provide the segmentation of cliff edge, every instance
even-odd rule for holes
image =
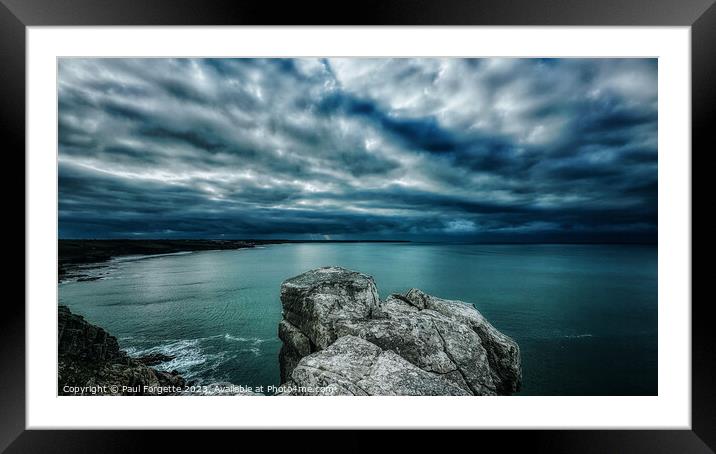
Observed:
[[[58,395],[155,395],[176,394],[184,387],[185,381],[176,371],[166,372],[149,367],[145,363],[154,364],[159,358],[130,358],[119,346],[116,338],[103,329],[88,322],[81,316],[72,313],[67,306],[59,305],[58,310]]]

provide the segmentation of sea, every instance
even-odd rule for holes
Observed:
[[[100,266],[86,269],[88,277],[59,283],[59,302],[117,337],[121,347],[134,357],[158,352],[176,357],[156,368],[178,371],[188,380],[198,384],[225,382],[256,388],[280,385],[278,354],[281,345],[276,329],[281,318],[280,284],[288,278],[321,266],[340,266],[374,276],[381,298],[415,287],[435,296],[473,303],[494,326],[517,341],[522,351],[523,385],[520,395],[657,395],[657,247],[649,245],[590,245],[552,244],[500,245],[413,243],[300,243],[270,245],[238,250],[188,252],[155,256],[118,257]]]

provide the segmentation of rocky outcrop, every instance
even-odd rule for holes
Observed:
[[[176,371],[166,372],[149,367],[141,361],[131,358],[120,348],[116,338],[101,328],[89,323],[82,317],[73,313],[65,306],[58,306],[58,394],[63,395],[156,395],[175,394],[184,387],[185,381]],[[149,358],[148,361],[155,364],[162,358]]]
[[[280,289],[284,316],[279,325],[279,336],[283,343],[280,354],[281,380],[289,395],[314,395],[337,394],[360,395],[504,395],[519,391],[521,380],[521,364],[519,347],[512,339],[497,330],[470,304],[438,298],[415,289],[380,300],[373,279],[368,275],[336,267],[328,267],[310,271],[285,281]]]

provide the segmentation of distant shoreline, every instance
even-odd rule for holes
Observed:
[[[327,244],[386,243],[404,243],[421,244],[407,240],[309,240],[273,239],[234,239],[230,240],[216,239],[58,239],[58,281],[62,281],[70,276],[82,279],[88,276],[83,270],[94,265],[100,266],[113,258],[133,256],[159,256],[185,252],[250,249],[259,246],[275,244]],[[551,242],[474,242],[458,243],[446,243],[447,244],[513,245],[539,245],[543,244],[586,245],[657,245],[648,243],[607,243]]]
[[[160,255],[185,252],[246,249],[264,245],[277,244],[318,243],[410,243],[405,240],[291,240],[287,239],[265,240],[256,239],[240,240],[200,240],[178,239],[58,239],[58,279],[61,280],[69,274],[77,272],[79,267],[95,264],[99,265],[113,258],[127,256]]]

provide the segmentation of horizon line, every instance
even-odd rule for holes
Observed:
[[[467,244],[509,245],[565,244],[584,245],[594,244],[595,245],[658,245],[658,241],[632,241],[628,240],[620,241],[556,241],[552,240],[540,241],[509,241],[505,240],[497,241],[484,240],[468,241],[413,240],[383,239],[344,239],[340,240],[324,239],[288,239],[284,238],[272,239],[242,238],[163,238],[58,238],[58,241],[235,241],[258,242],[276,242],[311,243],[358,243],[362,242],[387,243],[410,243]]]

